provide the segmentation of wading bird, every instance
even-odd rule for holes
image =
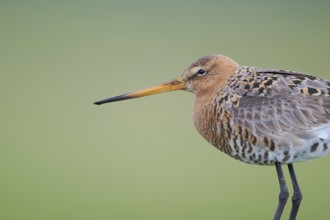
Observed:
[[[196,60],[186,69],[182,75],[173,80],[157,86],[95,102],[98,105],[106,103],[139,97],[176,90],[185,90],[195,94],[195,98],[193,110],[193,118],[194,124],[199,133],[212,145],[233,158],[250,164],[265,165],[275,165],[278,177],[280,188],[278,207],[275,213],[274,220],[280,219],[289,195],[281,165],[287,164],[294,189],[290,219],[296,219],[302,196],[293,167],[293,163],[320,157],[329,153],[330,141],[330,82],[326,80],[306,74],[292,71],[244,66],[240,67],[234,60],[222,55],[209,55]]]

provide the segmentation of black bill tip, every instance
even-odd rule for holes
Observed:
[[[107,103],[119,101],[129,99],[135,98],[135,97],[129,94],[123,94],[125,95],[121,95],[113,97],[98,101],[94,102],[93,104],[97,105],[101,105]]]
[[[104,104],[100,101],[97,101],[92,104],[96,105],[99,105]]]

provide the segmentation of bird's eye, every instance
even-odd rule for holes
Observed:
[[[199,76],[203,76],[207,73],[206,72],[204,69],[200,69],[197,71],[197,75]]]

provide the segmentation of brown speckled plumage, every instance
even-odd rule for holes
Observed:
[[[315,151],[307,151],[317,143],[321,145],[328,144],[330,138],[322,139],[315,129],[330,124],[330,82],[305,74],[289,71],[251,67],[239,67],[227,81],[223,82],[224,86],[220,86],[212,101],[196,103],[200,106],[209,106],[202,108],[206,112],[196,114],[194,118],[197,122],[196,126],[199,131],[210,143],[229,155],[244,162],[258,164],[274,164],[275,162],[290,163],[304,160],[328,153],[327,149],[320,150],[316,156]]]

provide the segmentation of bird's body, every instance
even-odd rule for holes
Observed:
[[[274,219],[279,220],[288,196],[288,191],[280,164],[288,164],[294,190],[293,203],[290,219],[295,220],[302,197],[295,175],[292,163],[299,162],[323,156],[329,153],[330,149],[330,82],[326,80],[302,73],[275,69],[240,66],[230,58],[220,55],[209,55],[201,58],[191,64],[182,75],[173,80],[154,87],[122,95],[96,102],[94,104],[100,104],[134,98],[175,90],[185,90],[195,93],[193,112],[193,118],[194,124],[199,133],[210,143],[223,152],[236,159],[250,164],[267,165],[276,165],[281,190],[279,204]]]
[[[263,165],[274,165],[275,161],[284,164],[298,162],[323,156],[329,153],[330,141],[330,82],[305,74],[281,70],[250,67],[239,67],[228,80],[224,81],[222,85],[218,87],[216,92],[208,98],[196,99],[194,106],[194,124],[201,135],[214,146],[236,159],[249,163]]]

